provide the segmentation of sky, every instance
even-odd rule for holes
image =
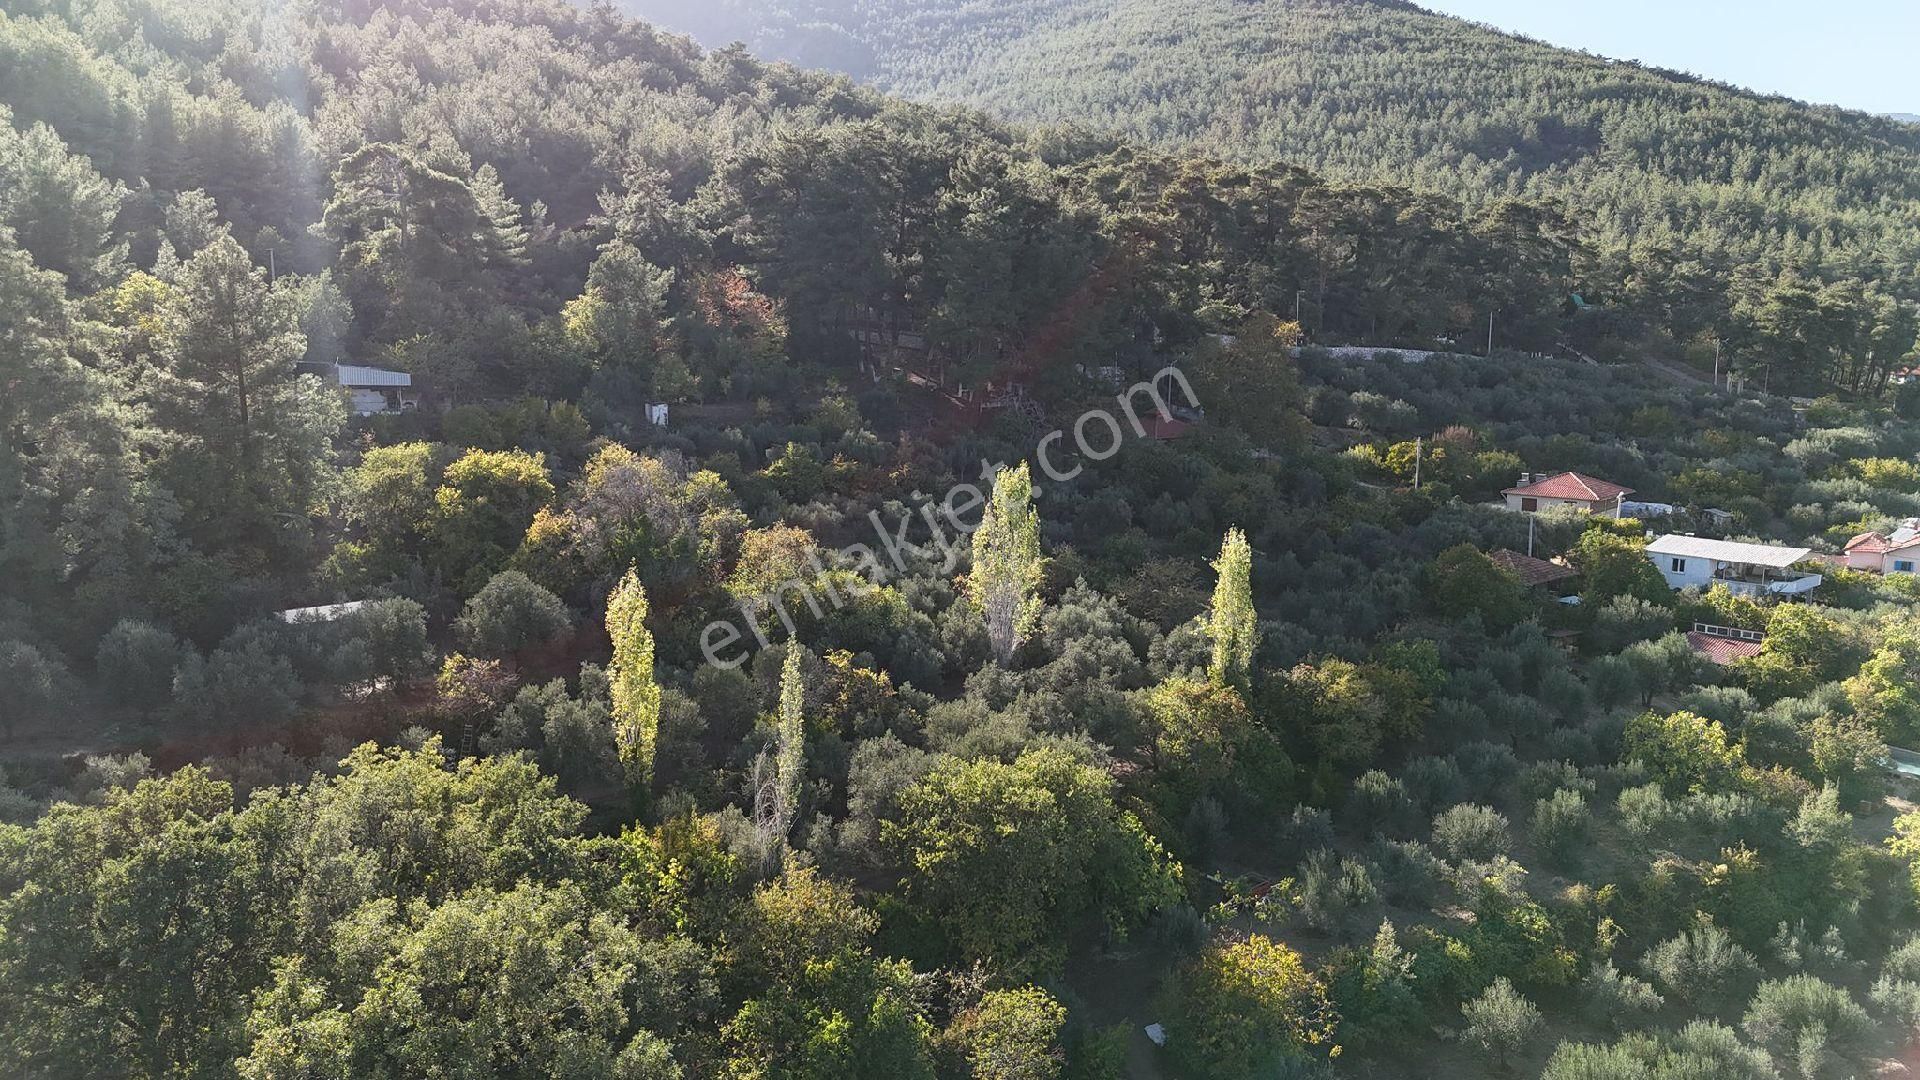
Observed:
[[[1920,113],[1920,0],[1644,0],[1416,0],[1421,6],[1486,23],[1554,44],[1692,73],[1752,89],[1873,112]]]

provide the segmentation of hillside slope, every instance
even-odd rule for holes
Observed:
[[[1579,214],[1596,251],[1651,289],[1679,288],[1701,273],[1737,280],[1736,303],[1755,319],[1780,280],[1809,291],[1834,282],[1920,298],[1920,129],[1888,118],[1808,105],[1555,47],[1403,4],[1349,0],[941,0],[903,5],[844,0],[781,4],[691,4],[683,0],[627,0],[635,11],[714,42],[739,39],[763,54],[845,71],[908,97],[971,103],[1026,121],[1088,125],[1163,144],[1195,145],[1230,159],[1300,163],[1341,179],[1402,184],[1480,205],[1505,197],[1564,201]],[[1665,327],[1681,339],[1728,328],[1681,317]]]

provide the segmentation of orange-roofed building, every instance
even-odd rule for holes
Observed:
[[[1850,539],[1845,546],[1842,558],[1844,565],[1851,569],[1883,573],[1914,573],[1920,562],[1920,520],[1909,520],[1889,534],[1874,532],[1862,533]]]
[[[1504,491],[1507,509],[1530,513],[1568,506],[1584,513],[1618,517],[1620,505],[1634,489],[1574,472],[1536,476],[1530,473],[1522,473],[1519,484]]]

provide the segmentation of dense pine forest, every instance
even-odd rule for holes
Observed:
[[[1920,516],[1920,384],[1890,380],[1915,349],[1910,273],[1914,136],[1862,118],[1692,86],[1687,101],[1617,107],[1677,132],[1711,115],[1775,133],[1748,180],[1669,182],[1666,225],[1630,221],[1655,172],[1521,166],[1531,136],[1432,129],[1432,152],[1377,162],[1358,132],[1343,154],[1293,155],[1121,109],[1098,135],[921,103],[556,0],[0,0],[0,1075],[26,1077],[992,1078],[1529,1076],[1557,1080],[1860,1078],[1911,1056],[1920,1010],[1920,783],[1889,766],[1891,747],[1920,747],[1920,576],[1848,567],[1847,552]],[[1794,546],[1805,596],[1669,587],[1648,531]],[[1516,95],[1570,76],[1521,45],[1390,4],[1276,8],[1399,27],[1429,50],[1505,48],[1450,84],[1464,96],[1503,63]],[[1515,478],[1574,470],[1630,489],[1598,513],[1505,508]],[[1727,383],[1641,360],[1719,335],[1747,378]],[[1353,76],[1326,91],[1394,98],[1407,66],[1354,44]],[[922,32],[960,51],[988,42],[931,15]],[[1442,144],[1487,149],[1475,169],[1441,169]]]
[[[1920,294],[1920,129],[1898,120],[1808,105],[1546,45],[1392,0],[1004,0],[900,3],[629,0],[629,9],[719,46],[736,39],[774,56],[841,71],[913,98],[966,103],[1024,121],[1119,133],[1152,145],[1196,148],[1232,161],[1302,165],[1334,179],[1440,194],[1476,211],[1510,198],[1565,215],[1583,234],[1575,286],[1596,310],[1581,345],[1589,351],[1650,337],[1666,355],[1727,356],[1809,386],[1875,387],[1912,334],[1911,309]],[[1309,295],[1308,328],[1421,347],[1422,327],[1354,321],[1346,297]]]

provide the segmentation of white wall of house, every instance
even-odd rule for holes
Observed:
[[[1584,513],[1598,513],[1604,516],[1612,516],[1616,508],[1613,502],[1597,503],[1589,500],[1525,497],[1515,494],[1505,495],[1508,510],[1520,512],[1544,512],[1563,507],[1570,507]]]
[[[1677,590],[1693,587],[1704,589],[1712,582],[1715,570],[1724,564],[1717,560],[1693,556],[1672,556],[1648,552],[1648,556],[1655,566],[1660,571],[1670,587]]]
[[[1849,569],[1873,572],[1884,572],[1883,553],[1857,550],[1845,554],[1843,560]]]
[[[1857,549],[1846,554],[1844,558],[1845,563],[1850,569],[1881,573],[1920,573],[1920,543],[1908,547],[1885,552],[1862,550]]]

